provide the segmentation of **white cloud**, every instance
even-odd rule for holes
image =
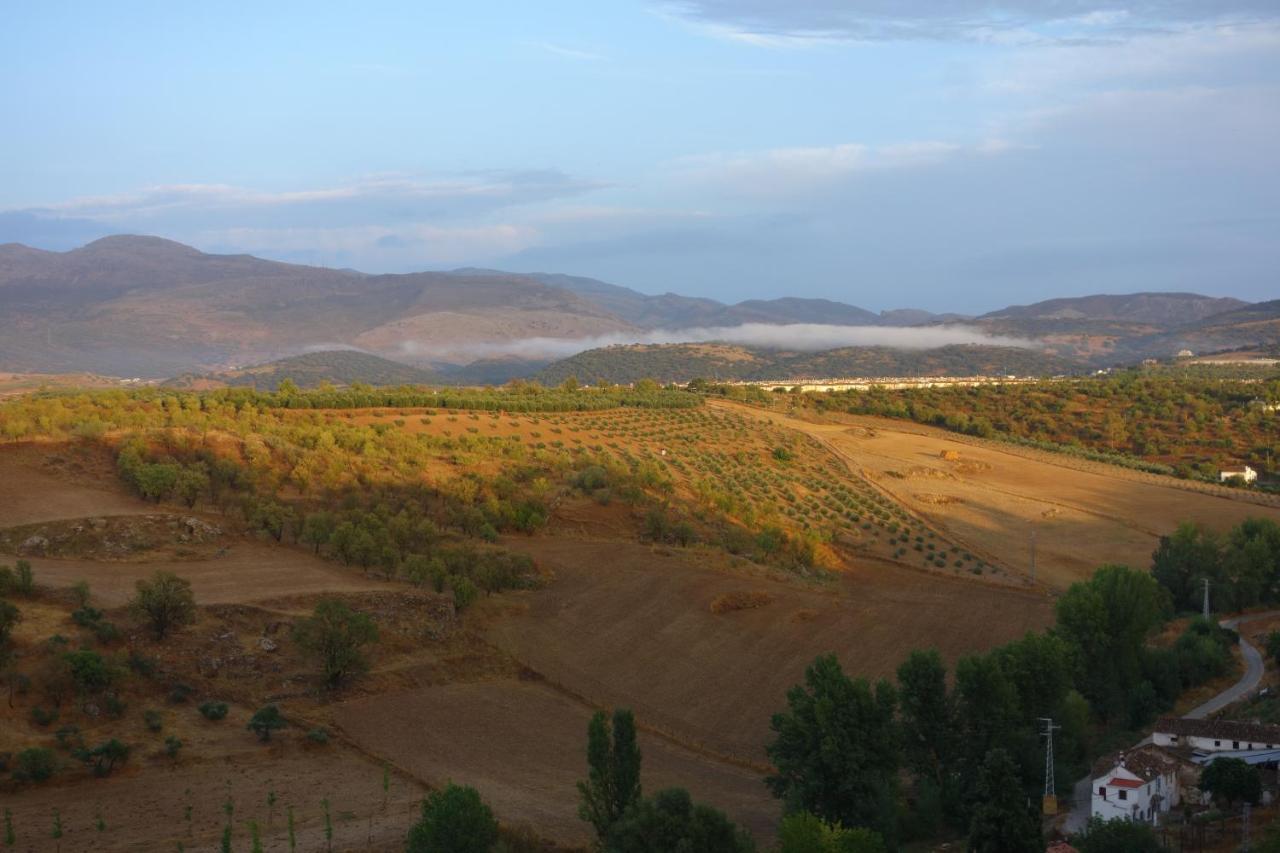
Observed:
[[[737,326],[705,327],[639,332],[622,332],[584,338],[559,338],[539,337],[500,341],[481,341],[440,344],[409,340],[400,343],[400,349],[407,356],[429,359],[437,358],[463,362],[485,358],[516,357],[531,359],[563,358],[589,349],[626,344],[669,344],[713,341],[769,349],[815,352],[844,347],[875,346],[920,350],[952,345],[979,344],[1028,348],[1036,346],[1034,342],[1018,338],[988,335],[975,328],[964,326],[894,328],[873,326],[848,326],[817,324],[776,324],[749,323]]]
[[[1008,0],[998,5],[982,0],[786,0],[669,0],[655,4],[662,13],[692,22],[712,35],[768,47],[836,41],[902,40],[946,40],[1041,44],[1074,43],[1091,39],[1126,39],[1135,33],[1208,22],[1274,20],[1278,11],[1271,0],[1140,0],[1119,8],[1092,0]]]
[[[301,226],[330,227],[422,221],[440,218],[461,218],[510,207],[579,195],[605,186],[597,182],[576,178],[555,170],[509,170],[446,176],[428,179],[399,175],[375,176],[337,186],[294,190],[270,191],[224,184],[183,184],[155,186],[116,195],[83,197],[47,206],[39,212],[82,217],[126,227],[140,227],[159,221],[169,228],[249,227],[284,228]]]
[[[603,54],[593,51],[570,47],[550,42],[533,42],[533,46],[545,51],[564,58],[583,61],[599,61],[605,58]]]

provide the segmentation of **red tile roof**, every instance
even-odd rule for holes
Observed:
[[[1105,784],[1112,787],[1135,788],[1141,787],[1143,783],[1140,781],[1114,777]]]

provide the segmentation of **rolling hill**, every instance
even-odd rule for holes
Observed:
[[[377,386],[440,384],[443,378],[436,373],[355,350],[331,350],[303,354],[241,369],[223,371],[200,375],[185,374],[166,381],[163,386],[190,389],[205,389],[219,387],[246,387],[274,391],[287,378],[301,388],[314,387],[326,382],[338,387],[358,383]]]
[[[926,350],[909,350],[884,347],[850,347],[817,352],[780,351],[713,343],[616,346],[587,351],[552,364],[537,374],[536,379],[550,385],[571,377],[590,383],[632,383],[647,377],[662,382],[686,382],[698,377],[719,380],[787,380],[804,378],[909,376],[1020,375],[1051,375],[1081,371],[1082,365],[1032,349],[981,345],[955,345]]]
[[[671,293],[652,295],[585,277],[543,273],[520,274],[480,269],[381,275],[274,262],[245,255],[216,255],[155,237],[113,236],[67,252],[48,252],[17,244],[0,245],[0,370],[36,373],[90,372],[149,378],[208,373],[324,349],[349,348],[453,374],[460,381],[498,380],[527,374],[544,366],[549,353],[490,346],[528,339],[611,340],[641,340],[651,330],[688,330],[689,341],[716,337],[711,329],[745,324],[942,325],[962,321],[988,333],[1036,339],[1047,355],[1099,366],[1131,362],[1188,348],[1198,351],[1274,343],[1278,338],[1275,302],[1252,306],[1234,299],[1179,293],[1151,293],[1059,299],[1002,309],[971,320],[909,308],[876,313],[839,301],[793,297],[748,300],[734,304]],[[986,369],[981,359],[940,355],[925,359],[918,351],[872,357],[864,353],[833,370],[783,352],[764,360],[808,373],[880,372],[879,364],[906,373],[933,370],[932,364],[948,364],[958,371]],[[712,366],[695,361],[680,373],[705,372]],[[1015,373],[1026,357],[1010,358]]]
[[[154,377],[267,360],[321,345],[350,345],[387,354],[401,353],[425,361],[447,358],[461,342],[540,336],[578,337],[630,330],[632,325],[576,294],[520,276],[497,274],[479,276],[432,272],[397,275],[375,275],[279,263],[241,255],[211,255],[159,238],[123,236],[106,238],[65,253],[44,252],[13,244],[0,246],[0,315],[5,321],[0,340],[0,369],[49,372],[80,370]]]

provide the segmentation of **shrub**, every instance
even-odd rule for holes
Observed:
[[[13,588],[15,592],[28,597],[34,594],[35,587],[34,574],[31,564],[25,560],[17,560],[15,568],[15,574],[13,582]]]
[[[203,703],[198,707],[199,713],[207,719],[213,721],[218,721],[224,719],[228,712],[228,703],[212,701],[208,701]]]
[[[363,651],[364,647],[377,641],[377,629],[370,616],[353,610],[344,603],[335,599],[324,599],[317,604],[311,617],[298,621],[293,634],[298,645],[319,661],[326,686],[334,687],[347,675],[364,669],[368,666]]]
[[[406,853],[433,853],[438,850],[453,853],[487,853],[498,838],[498,827],[491,811],[474,788],[449,784],[444,790],[433,792],[423,802],[421,819],[409,831]]]
[[[326,728],[315,728],[308,731],[306,736],[309,741],[313,743],[323,745],[329,743],[329,734]]]
[[[89,750],[80,752],[81,759],[92,766],[92,770],[95,776],[104,777],[110,774],[116,766],[127,760],[131,749],[115,737]]]
[[[456,575],[449,578],[449,584],[453,591],[455,610],[460,613],[466,610],[475,600],[478,596],[479,591],[475,584],[465,577]]]
[[[168,696],[168,701],[172,704],[182,704],[186,702],[194,692],[194,688],[183,683],[175,683],[170,689]]]
[[[183,742],[177,737],[171,735],[165,738],[165,754],[171,758],[176,758],[179,752],[183,746]]]
[[[56,769],[56,757],[52,750],[41,747],[32,747],[19,752],[16,758],[16,764],[13,775],[16,780],[22,782],[42,782],[52,777]]]
[[[272,732],[285,727],[286,721],[276,705],[267,705],[256,711],[246,727],[255,733],[262,742],[269,742]]]
[[[30,717],[33,723],[42,727],[47,726],[53,722],[58,718],[59,713],[56,708],[48,710],[38,706],[31,708]]]
[[[163,639],[172,628],[192,622],[195,617],[195,603],[190,582],[170,572],[157,571],[150,580],[139,580],[136,585],[137,594],[130,604],[134,612],[149,623],[157,639]]]
[[[144,719],[147,729],[152,732],[158,732],[162,730],[163,726],[163,721],[161,713],[157,710],[153,709],[148,709],[144,711]]]

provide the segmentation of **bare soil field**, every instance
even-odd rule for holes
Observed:
[[[50,837],[53,809],[59,809],[64,833],[62,851],[141,851],[176,850],[179,842],[191,853],[215,853],[227,818],[222,808],[229,798],[234,804],[232,849],[249,850],[248,820],[257,822],[266,851],[288,851],[286,810],[293,806],[299,851],[324,851],[322,800],[329,799],[335,850],[402,850],[404,836],[417,818],[424,789],[411,778],[392,772],[384,809],[381,763],[339,742],[322,747],[306,744],[301,732],[280,736],[269,745],[260,745],[244,727],[243,716],[216,724],[201,721],[194,726],[204,731],[198,739],[190,739],[184,749],[205,757],[175,762],[163,756],[129,760],[132,764],[108,778],[27,788],[3,795],[5,805],[12,813],[18,851],[54,851]],[[269,810],[266,798],[274,790],[277,804]],[[106,823],[104,831],[95,827],[99,814]],[[185,708],[183,712],[196,718],[195,708]],[[185,817],[187,806],[191,808],[190,824]]]
[[[26,445],[0,445],[0,527],[10,527],[54,520],[106,515],[143,514],[153,512],[155,508],[129,495],[115,483],[114,476],[103,476],[104,456],[98,453],[78,452],[73,448],[60,448],[52,462],[49,447]]]
[[[160,569],[190,580],[197,602],[203,605],[254,602],[286,596],[382,589],[387,585],[373,578],[365,578],[356,569],[346,569],[296,548],[241,539],[230,546],[226,556],[199,560],[159,560],[144,562],[127,562],[63,559],[31,558],[37,581],[45,586],[68,587],[82,579],[89,583],[96,599],[108,607],[125,603],[134,593],[137,580],[149,577]]]
[[[834,651],[851,674],[890,676],[911,649],[937,647],[948,660],[1005,642],[1051,621],[1051,601],[1039,591],[995,586],[870,561],[825,583],[811,584],[728,567],[721,556],[696,550],[656,549],[641,544],[605,540],[510,537],[503,544],[534,556],[555,577],[545,589],[503,596],[514,603],[490,615],[485,636],[546,679],[598,706],[632,706],[640,723],[666,733],[682,743],[763,767],[771,714],[785,707],[785,690],[802,680],[805,667],[818,655]],[[723,609],[733,595],[756,606]]]
[[[1032,532],[1035,536],[1037,580],[1061,588],[1088,576],[1099,565],[1118,562],[1145,569],[1161,535],[1169,534],[1181,521],[1194,521],[1222,531],[1250,517],[1280,518],[1280,510],[1209,491],[1186,488],[1180,481],[1095,463],[1082,465],[1047,454],[964,441],[945,431],[886,419],[846,416],[820,423],[736,405],[716,403],[797,429],[821,440],[859,473],[952,539],[1015,572],[1028,572]]]
[[[592,709],[544,685],[527,681],[494,681],[470,684],[455,684],[345,702],[335,715],[339,724],[359,745],[377,754],[395,756],[410,773],[436,786],[452,781],[477,787],[499,816],[516,824],[527,824],[563,843],[587,844],[590,840],[590,827],[578,818],[576,782],[586,776],[586,730]],[[780,807],[763,784],[763,774],[701,755],[648,732],[641,732],[640,746],[643,757],[642,780],[647,793],[676,785],[690,790],[696,800],[707,802],[723,810],[763,840],[771,836]]]

